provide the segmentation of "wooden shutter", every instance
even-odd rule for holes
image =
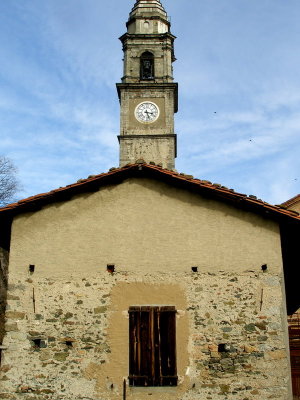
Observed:
[[[161,307],[160,312],[160,337],[161,359],[161,377],[160,375],[161,382],[160,386],[175,386],[177,383],[176,355],[176,312],[175,307]]]
[[[177,385],[176,357],[176,311],[174,306],[158,307],[143,306],[141,307],[130,307],[129,312],[129,380],[131,386],[173,386]]]

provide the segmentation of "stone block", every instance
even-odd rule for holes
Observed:
[[[230,386],[227,384],[221,384],[220,387],[221,394],[227,394],[230,390]]]
[[[7,300],[20,300],[20,298],[21,297],[17,296],[11,294],[7,294]]]
[[[13,311],[10,311],[6,312],[6,318],[9,319],[14,319],[18,320],[22,319],[21,320],[25,318],[25,313],[23,312]]]
[[[267,328],[267,323],[264,321],[260,322],[255,323],[256,328],[257,327],[261,330],[266,330]]]
[[[27,334],[22,332],[12,332],[11,335],[11,339],[18,341],[25,341],[27,337]]]
[[[208,349],[212,352],[218,352],[218,345],[216,344],[211,344],[213,345],[208,345]]]
[[[5,326],[5,331],[8,332],[15,332],[19,331],[19,329],[17,323],[6,323]]]
[[[0,372],[4,372],[5,373],[9,371],[12,367],[11,365],[6,365],[8,364],[1,366],[0,368]]]
[[[212,351],[211,353],[211,357],[216,358],[221,358],[221,356],[219,352]]]
[[[264,342],[268,340],[268,336],[258,336],[257,340],[260,342]]]
[[[32,336],[37,337],[42,335],[40,332],[36,331],[31,331],[31,330],[28,332],[30,336]]]
[[[94,314],[98,314],[105,313],[107,311],[107,307],[103,306],[98,307],[94,308]]]
[[[256,327],[254,323],[252,323],[245,325],[244,328],[247,332],[254,332],[256,331]]]
[[[69,312],[67,312],[64,316],[65,319],[69,319],[73,317],[73,313]]]
[[[256,347],[249,345],[245,345],[244,347],[244,351],[247,353],[251,353],[256,352],[258,351],[257,347]]]
[[[265,356],[267,360],[278,360],[287,358],[287,354],[285,350],[273,350],[275,351],[270,351],[265,353]]]
[[[61,353],[56,353],[54,354],[54,358],[56,361],[60,361],[61,362],[66,361],[66,360],[69,355],[69,353],[63,352],[59,352]]]

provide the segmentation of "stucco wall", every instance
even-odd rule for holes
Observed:
[[[213,400],[217,398],[231,400],[264,400],[269,399],[290,400],[289,370],[279,233],[276,224],[217,202],[146,179],[131,179],[119,185],[105,188],[96,193],[82,195],[66,203],[53,204],[35,213],[19,216],[13,223],[8,298],[4,359],[2,365],[0,398],[14,400],[116,400],[122,398],[122,381],[128,377],[128,307],[134,305],[171,305],[176,306],[178,388],[127,388],[127,399],[146,400],[151,395],[152,400]],[[108,263],[116,263],[116,272],[111,274],[105,270]],[[36,348],[33,341],[37,338],[42,340],[42,348]],[[228,352],[219,351],[219,344],[228,344]],[[37,266],[32,274],[28,269],[29,263]],[[269,264],[266,273],[261,270],[261,264]],[[191,266],[198,266],[198,272],[191,272]]]
[[[281,273],[282,266],[279,231],[275,223],[215,201],[203,199],[197,195],[171,187],[161,183],[143,179],[131,179],[120,185],[105,188],[95,193],[82,195],[68,202],[54,204],[32,214],[24,214],[15,219],[12,229],[12,243],[10,255],[10,271],[17,271],[20,276],[27,274],[28,264],[36,264],[36,274],[49,275],[76,273],[83,275],[100,270],[109,263],[117,264],[119,270],[160,271],[178,271],[189,270],[194,264],[202,271],[225,270],[233,271],[256,270],[263,264],[268,264],[269,270],[275,273]]]

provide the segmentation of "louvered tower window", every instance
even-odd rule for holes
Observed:
[[[165,306],[161,307],[155,306],[135,306],[129,308],[129,382],[131,386],[176,386],[178,381],[176,363],[176,309],[172,306]]]

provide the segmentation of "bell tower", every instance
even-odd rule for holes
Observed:
[[[130,14],[127,24],[127,31],[120,39],[123,45],[124,59],[124,75],[121,83],[117,83],[117,87],[121,110],[119,144],[120,142],[120,166],[135,162],[139,159],[143,159],[148,163],[153,162],[160,164],[165,168],[171,169],[175,168],[176,149],[176,136],[174,132],[174,115],[178,108],[178,84],[173,82],[173,72],[172,63],[176,60],[174,54],[174,42],[175,38],[170,31],[170,23],[166,11],[159,0],[137,0]]]

